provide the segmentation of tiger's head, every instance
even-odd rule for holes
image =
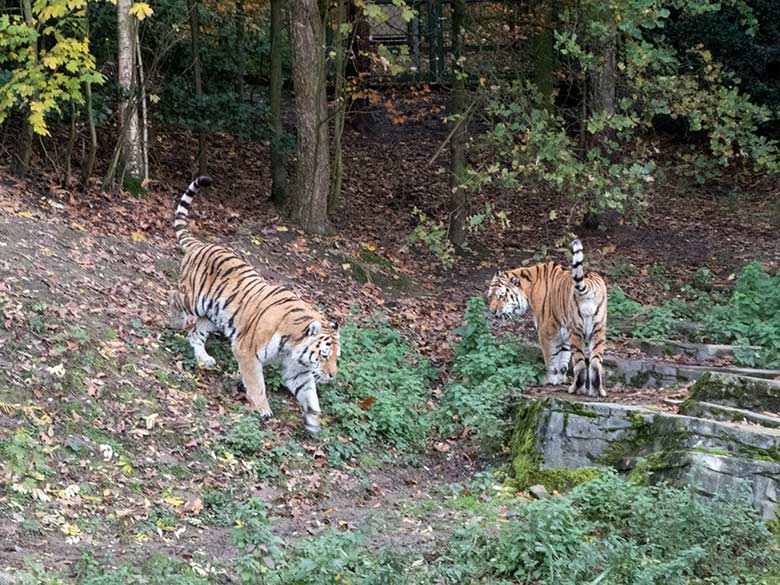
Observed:
[[[487,294],[488,308],[491,314],[506,320],[524,315],[529,306],[528,295],[531,291],[524,290],[530,286],[530,278],[524,278],[522,272],[517,274],[508,271],[497,273],[491,281]]]
[[[340,339],[337,323],[331,323],[327,329],[322,328],[319,322],[315,321],[309,327],[309,341],[307,354],[311,370],[316,381],[325,383],[330,381],[336,376],[338,369],[338,359],[340,355]]]
[[[313,321],[308,326],[306,331],[307,337],[303,345],[303,350],[297,357],[298,366],[311,373],[316,383],[325,383],[330,381],[336,376],[338,368],[338,359],[340,355],[340,339],[337,324],[333,323],[326,329],[322,328],[320,321]],[[306,431],[313,434],[319,433],[320,427],[320,406],[315,386],[311,384],[311,387],[301,391],[291,389],[300,403],[303,411],[303,423]]]

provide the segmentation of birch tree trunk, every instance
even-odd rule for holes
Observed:
[[[327,215],[328,194],[330,183],[329,145],[324,57],[324,42],[323,25],[317,0],[289,0],[290,38],[293,57],[292,69],[295,92],[295,111],[298,134],[298,143],[294,185],[291,195],[291,209],[293,217],[308,232],[323,234],[330,230]]]
[[[124,177],[139,180],[144,179],[143,168],[142,137],[139,121],[137,87],[135,80],[136,57],[135,38],[136,18],[129,13],[133,0],[117,0],[118,60],[118,78],[121,95],[119,108],[120,122],[122,128],[121,159]]]

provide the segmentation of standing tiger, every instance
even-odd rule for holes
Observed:
[[[569,393],[579,393],[586,389],[590,396],[595,390],[602,396],[607,396],[604,389],[603,360],[607,314],[607,291],[605,282],[598,274],[591,272],[585,274],[583,268],[583,247],[578,239],[571,242],[572,262],[571,272],[552,262],[501,272],[493,277],[487,294],[490,312],[505,319],[523,315],[530,306],[538,333],[550,384],[565,384],[570,358],[573,357],[574,380],[569,389]]]
[[[323,325],[323,317],[288,288],[266,282],[253,267],[230,250],[220,246],[202,242],[191,235],[187,227],[189,209],[193,198],[200,188],[212,184],[211,177],[202,176],[195,179],[181,196],[176,212],[174,223],[177,244],[184,254],[178,286],[171,294],[171,326],[181,330],[194,318],[194,326],[187,338],[201,367],[213,367],[217,362],[205,351],[205,341],[211,332],[220,331],[230,340],[251,407],[265,418],[273,416],[267,399],[262,366],[268,363],[281,364],[282,381],[302,406],[304,428],[311,433],[319,432],[321,412],[315,382],[327,382],[336,375],[340,344],[336,324]]]

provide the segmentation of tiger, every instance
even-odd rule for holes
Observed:
[[[523,315],[530,307],[538,334],[547,372],[546,382],[553,385],[565,384],[569,363],[572,357],[574,378],[568,393],[582,393],[585,389],[591,397],[596,390],[601,397],[607,396],[604,387],[603,360],[607,319],[607,289],[604,279],[594,272],[584,273],[583,265],[584,255],[581,240],[571,242],[572,264],[570,273],[562,266],[549,262],[497,273],[492,279],[487,293],[488,309],[494,316],[506,319]]]
[[[330,381],[337,375],[340,340],[337,323],[327,323],[322,315],[302,300],[288,287],[267,282],[253,267],[228,248],[199,241],[188,230],[188,213],[193,199],[202,187],[209,187],[213,181],[206,175],[195,179],[180,197],[173,222],[177,246],[183,253],[178,285],[170,294],[171,327],[184,330],[191,323],[188,339],[200,367],[214,368],[217,361],[206,352],[205,343],[210,333],[221,332],[230,340],[251,409],[264,419],[273,415],[267,399],[262,366],[271,363],[280,363],[283,383],[301,405],[304,430],[312,434],[319,432],[321,413],[316,383]]]

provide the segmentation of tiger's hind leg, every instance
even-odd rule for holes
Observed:
[[[572,332],[570,338],[571,352],[573,363],[573,367],[574,379],[568,391],[571,394],[578,394],[583,392],[588,387],[588,356],[587,356],[584,342],[580,334],[576,332]]]
[[[182,305],[178,291],[172,290],[169,296],[170,318],[170,325],[172,329],[182,330],[186,328],[190,317],[188,313],[182,309]]]
[[[604,386],[603,355],[605,346],[605,341],[604,326],[601,330],[596,332],[590,343],[590,352],[591,354],[588,372],[590,391],[596,391],[602,398],[607,396]]]
[[[201,367],[208,368],[212,368],[216,366],[216,360],[206,352],[205,343],[210,333],[218,329],[209,319],[202,317],[198,317],[193,330],[189,333],[188,338],[189,342],[193,349],[197,363]]]
[[[539,333],[539,339],[547,372],[544,383],[551,385],[557,385],[559,381],[558,367],[557,363],[558,357],[557,353],[558,347],[558,340],[549,335],[545,335],[540,328]]]
[[[555,368],[557,366],[558,378],[557,384],[565,385],[570,359],[571,361],[571,347],[568,340],[562,341],[556,352]]]

